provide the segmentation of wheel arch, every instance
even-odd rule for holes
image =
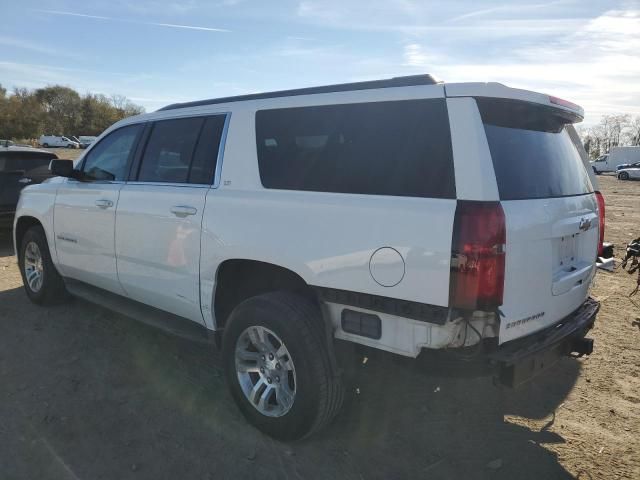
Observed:
[[[215,284],[212,296],[212,308],[216,330],[222,330],[232,310],[241,302],[249,297],[269,292],[283,290],[297,293],[320,305],[315,289],[306,282],[297,272],[277,264],[244,258],[234,258],[225,260],[218,265],[215,277]]]
[[[19,258],[20,254],[20,247],[23,238],[26,232],[31,228],[35,226],[41,226],[45,231],[46,236],[46,229],[44,229],[44,224],[38,218],[29,215],[25,215],[18,218],[15,223],[14,232],[14,250],[17,257]],[[52,246],[49,246],[50,251]]]

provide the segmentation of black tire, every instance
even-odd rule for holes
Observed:
[[[19,254],[19,266],[25,289],[27,295],[32,302],[41,305],[47,305],[59,303],[68,298],[64,282],[57,270],[52,262],[48,245],[44,229],[40,226],[33,226],[27,230],[22,239]],[[42,286],[37,290],[32,289],[28,282],[25,264],[25,252],[30,242],[35,243],[39,250],[42,261]]]
[[[629,175],[628,172],[621,172],[618,174],[618,178],[621,180],[627,180],[629,179]]]
[[[43,146],[44,148],[48,148],[49,146],[49,144],[48,143],[44,143]]]
[[[249,298],[236,307],[230,315],[224,334],[222,356],[225,373],[234,400],[247,420],[264,433],[279,440],[288,441],[301,439],[324,427],[332,420],[341,407],[344,396],[343,388],[327,336],[319,308],[302,296],[287,292],[273,292]],[[245,329],[256,326],[267,328],[277,335],[287,347],[296,372],[296,391],[293,403],[289,410],[281,416],[275,417],[264,415],[248,400],[243,391],[236,370],[235,354],[237,343]]]

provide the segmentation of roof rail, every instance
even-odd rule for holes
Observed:
[[[159,109],[158,111],[162,111],[216,104],[252,100],[326,93],[372,89],[426,85],[433,85],[439,82],[432,76],[428,74],[395,77],[388,79],[366,81],[304,88],[235,96],[172,104]]]

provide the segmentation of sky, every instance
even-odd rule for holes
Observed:
[[[10,90],[16,87],[37,88],[58,83],[85,93],[120,94],[152,111],[170,103],[248,93],[428,73],[446,82],[495,81],[511,86],[552,94],[579,104],[586,110],[585,125],[597,123],[603,114],[640,114],[640,0],[531,0],[526,2],[469,0],[456,1],[384,0],[76,0],[2,0],[3,21],[0,31],[0,84]]]

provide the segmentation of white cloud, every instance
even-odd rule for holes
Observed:
[[[411,67],[415,67],[423,69],[433,67],[441,57],[435,56],[437,55],[428,54],[422,46],[416,43],[412,43],[404,46],[403,57],[404,61],[403,65]]]
[[[498,81],[512,86],[550,93],[563,97],[580,104],[585,108],[587,124],[597,122],[599,116],[609,113],[621,113],[640,114],[640,27],[640,10],[611,10],[586,22],[583,28],[566,34],[548,44],[540,42],[514,49],[502,58],[494,55],[474,61],[460,60],[454,55],[446,57],[440,55],[438,64],[425,54],[421,46],[414,43],[405,45],[403,53],[404,64],[415,69],[428,70],[449,82],[477,81]]]

